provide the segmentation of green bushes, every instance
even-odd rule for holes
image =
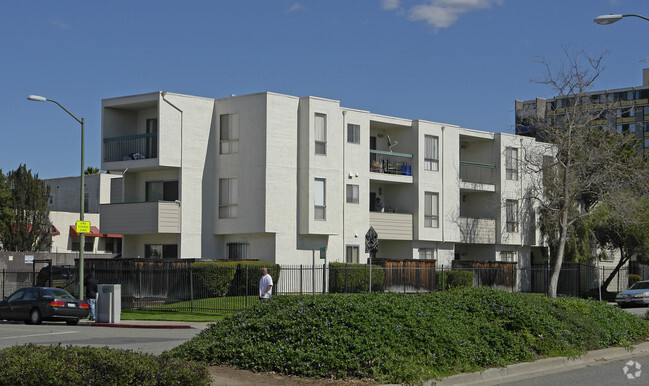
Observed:
[[[628,345],[649,335],[649,323],[605,303],[571,298],[554,300],[541,296],[507,292],[486,288],[465,288],[433,293],[407,294],[384,293],[336,294],[313,296],[277,296],[268,303],[257,304],[207,328],[190,341],[174,349],[170,354],[182,358],[231,365],[255,371],[268,371],[322,378],[371,378],[383,383],[412,383],[461,372],[525,361],[551,355],[575,355],[585,350],[602,348],[613,345]]]
[[[166,355],[158,356],[136,353],[132,351],[101,348],[62,346],[41,346],[30,344],[22,346],[13,346],[0,351],[0,384],[5,385],[166,385],[174,384],[191,385],[209,385],[211,380],[205,364],[185,361]]]
[[[443,271],[435,270],[435,286],[438,291],[442,290],[446,290],[454,288],[467,288],[473,286],[473,272],[469,270],[451,270]]]
[[[194,275],[196,290],[206,288],[208,293],[197,291],[198,296],[207,297],[240,296],[245,294],[246,284],[248,289],[248,295],[253,295],[257,293],[259,280],[261,276],[261,268],[265,266],[276,284],[279,280],[280,269],[279,265],[265,262],[253,261],[228,261],[224,262],[197,262],[192,264],[192,271]],[[247,271],[247,284],[246,281],[246,269]]]
[[[329,293],[349,293],[368,292],[369,284],[369,266],[366,264],[329,263]],[[385,274],[382,266],[372,265],[372,291],[380,292],[384,290]]]
[[[628,283],[629,287],[639,281],[643,279],[642,278],[640,275],[634,274],[629,274],[628,281]]]

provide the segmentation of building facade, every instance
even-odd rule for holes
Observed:
[[[365,263],[370,255],[365,252],[365,235],[372,226],[380,237],[377,257],[395,259],[435,259],[438,266],[450,266],[453,260],[490,261],[514,261],[523,269],[543,247],[534,222],[534,203],[525,195],[533,178],[521,165],[524,149],[537,144],[533,139],[509,134],[475,131],[447,124],[385,116],[341,106],[339,101],[314,97],[297,97],[269,92],[215,99],[163,92],[106,99],[102,103],[102,169],[123,173],[123,201],[100,204],[101,232],[123,234],[124,257],[231,259],[255,259],[282,264],[311,264],[314,252],[325,246],[328,261]]]

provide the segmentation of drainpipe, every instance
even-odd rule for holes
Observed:
[[[441,217],[441,222],[442,244],[445,244],[446,241],[445,236],[445,204],[444,206],[445,198],[445,188],[444,179],[445,175],[444,170],[444,153],[445,143],[444,138],[445,130],[445,126],[441,126],[441,146],[438,146],[438,150],[441,154],[437,158],[443,162],[438,162],[441,173],[441,185],[442,185],[440,190],[441,194],[441,198],[439,204],[440,211]]]
[[[343,171],[342,176],[343,181],[342,188],[343,193],[342,206],[342,223],[343,253],[343,257],[346,252],[346,239],[345,226],[346,220],[345,216],[346,202],[346,162],[346,142],[345,138],[346,132],[346,115],[347,111],[343,109],[342,114],[342,119],[343,123],[342,128],[342,166]]]
[[[176,200],[179,206],[183,199],[182,194],[182,189],[183,183],[182,179],[183,169],[182,170],[183,164],[183,111],[165,98],[167,94],[167,91],[162,91],[161,94],[162,99],[168,104],[180,113],[180,131],[181,129],[180,138],[180,163],[179,184],[180,190],[179,194],[180,202]],[[183,232],[183,227],[184,223],[181,209],[180,231],[179,244],[179,254],[178,258],[182,258],[183,254],[183,250],[181,241]],[[160,125],[161,121],[159,118],[158,131],[160,133]],[[160,155],[160,146],[158,146],[158,158]],[[158,114],[160,118],[161,111],[159,109]]]

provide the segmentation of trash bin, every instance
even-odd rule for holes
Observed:
[[[121,311],[121,284],[99,284],[98,288],[96,308],[96,322],[101,323],[120,323]]]

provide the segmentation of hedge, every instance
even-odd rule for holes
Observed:
[[[208,297],[241,296],[245,294],[246,284],[246,269],[247,267],[248,287],[248,295],[253,295],[257,294],[259,281],[261,274],[261,268],[265,266],[276,284],[279,280],[280,266],[272,263],[256,261],[211,261],[209,262],[199,262],[193,263],[191,268],[195,278],[194,287],[196,294]],[[202,292],[203,288],[208,291]]]
[[[464,270],[449,270],[445,271],[436,271],[435,274],[436,278],[435,279],[436,290],[447,290],[453,288],[467,288],[473,286],[473,272]]]
[[[368,292],[369,282],[369,266],[364,264],[329,263],[329,293],[349,293]],[[380,292],[384,290],[385,274],[382,266],[372,265],[372,291]]]

